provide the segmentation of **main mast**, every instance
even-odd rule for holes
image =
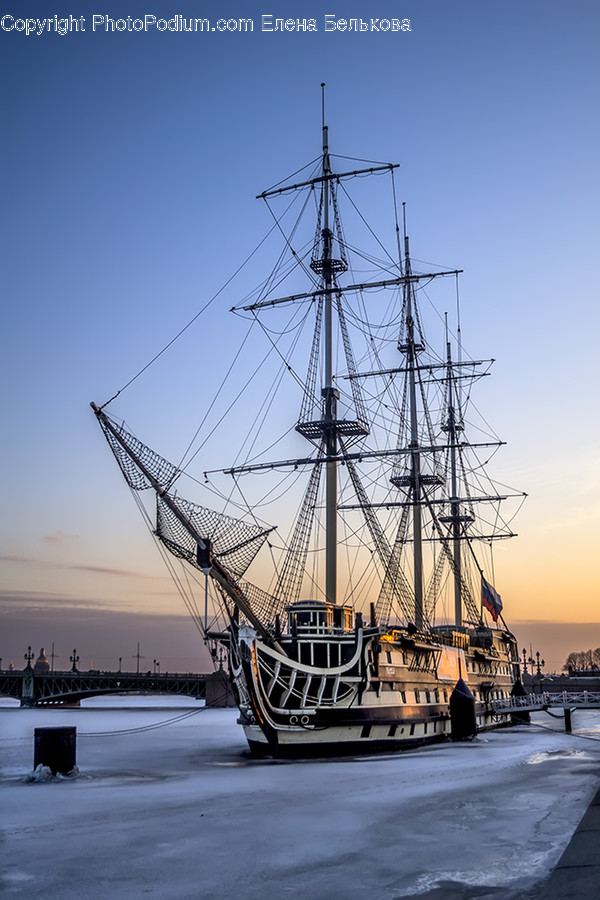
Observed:
[[[417,352],[424,348],[415,341],[415,327],[413,314],[414,286],[410,280],[411,268],[408,238],[405,234],[405,275],[407,279],[404,284],[406,314],[407,342],[399,348],[406,356],[408,373],[410,420],[410,475],[413,497],[413,554],[415,618],[415,626],[421,630],[424,624],[423,609],[423,558],[421,477],[420,452],[417,411],[416,380]]]
[[[338,394],[333,385],[333,329],[332,324],[333,306],[332,295],[333,280],[332,235],[329,225],[330,180],[327,176],[331,175],[328,142],[328,129],[325,123],[324,106],[324,84],[322,84],[322,111],[323,155],[322,159],[323,189],[323,216],[321,270],[324,292],[324,383],[322,391],[324,402],[323,422],[326,445],[326,552],[326,577],[325,592],[327,601],[335,604],[337,599],[337,454],[336,409]]]

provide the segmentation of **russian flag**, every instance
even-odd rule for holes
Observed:
[[[501,612],[503,607],[502,601],[500,596],[496,591],[486,580],[482,575],[481,591],[482,604],[490,613],[494,622],[497,622],[498,616]]]

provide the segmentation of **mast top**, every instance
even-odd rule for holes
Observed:
[[[329,161],[328,134],[328,127],[325,123],[325,83],[321,83],[322,101],[322,123],[323,145],[323,170],[324,174],[330,174],[331,171]]]

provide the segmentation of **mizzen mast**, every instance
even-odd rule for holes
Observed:
[[[472,515],[461,515],[459,492],[458,465],[457,451],[459,436],[464,429],[456,407],[458,400],[455,396],[453,363],[450,342],[447,336],[446,341],[447,397],[447,418],[441,429],[447,433],[450,450],[450,517],[441,517],[441,521],[450,524],[453,544],[454,576],[454,625],[462,626],[463,614],[462,577],[462,554],[461,550],[462,530],[463,525],[473,521]]]

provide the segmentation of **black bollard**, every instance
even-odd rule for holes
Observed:
[[[453,741],[468,740],[476,736],[477,730],[475,711],[475,698],[463,679],[459,678],[450,698],[451,737]]]
[[[511,714],[511,725],[526,724],[530,724],[530,712],[528,711],[518,712],[516,711]],[[511,692],[511,696],[515,698],[527,697],[528,693],[519,677],[513,685]]]
[[[53,776],[58,773],[66,774],[72,771],[76,765],[76,727],[48,727],[46,728],[34,728],[34,769],[41,764],[51,769]]]

